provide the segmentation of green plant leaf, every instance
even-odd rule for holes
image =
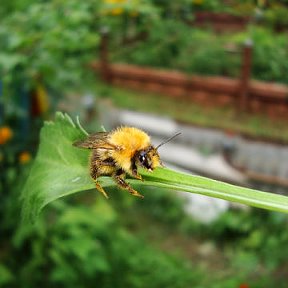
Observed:
[[[76,125],[68,115],[57,112],[55,122],[46,122],[41,131],[39,150],[22,194],[23,202],[23,217],[24,221],[33,221],[37,216],[43,207],[49,203],[61,197],[85,190],[92,189],[95,187],[93,181],[89,175],[89,150],[82,149],[72,146],[73,142],[80,139],[85,138],[87,134],[77,119]],[[146,171],[141,169],[140,172],[142,174],[144,181],[132,179],[127,180],[133,185],[142,186],[152,186],[200,194],[271,210],[288,213],[288,197],[284,196],[237,186],[203,177],[191,175],[170,170],[166,168],[158,168],[152,174]],[[110,177],[100,177],[99,181],[104,188],[115,186],[115,184]]]
[[[94,188],[93,181],[90,179],[88,165],[89,151],[75,148],[72,144],[74,141],[86,137],[84,130],[78,125],[76,126],[68,115],[60,113],[56,113],[56,117],[55,122],[46,122],[41,130],[40,137],[40,144],[39,149],[23,191],[22,195],[23,201],[23,216],[24,220],[34,220],[37,215],[43,207],[52,201],[64,196],[83,190]]]

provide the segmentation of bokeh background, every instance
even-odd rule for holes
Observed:
[[[21,192],[37,151],[40,130],[45,120],[53,120],[56,111],[66,112],[74,118],[79,115],[82,125],[90,132],[100,131],[103,126],[108,130],[120,125],[132,125],[142,128],[152,136],[153,143],[157,143],[179,131],[181,135],[160,150],[164,163],[171,168],[265,191],[288,195],[288,101],[288,1],[181,0],[177,1],[151,0],[45,0],[12,0],[1,3],[0,14],[0,269],[0,287],[222,287],[286,287],[288,278],[288,241],[287,216],[196,195],[149,188],[142,192],[146,199],[139,200],[120,190],[109,191],[109,202],[95,191],[87,191],[56,201],[47,207],[34,225],[21,225]]]

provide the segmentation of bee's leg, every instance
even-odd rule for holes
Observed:
[[[106,199],[110,198],[109,197],[103,188],[95,178],[95,182],[94,180],[96,188],[99,192],[103,194]]]
[[[134,196],[141,197],[139,198],[143,198],[145,197],[131,187],[125,180],[125,173],[122,169],[118,169],[114,175],[113,176],[113,177],[120,188],[127,190],[128,192]]]
[[[138,174],[137,168],[135,164],[135,162],[133,163],[132,164],[131,173],[132,171],[131,175],[135,178],[139,180],[143,181],[143,180],[142,176]]]
[[[139,174],[138,173],[136,169],[136,171],[132,170],[132,176],[137,179],[143,181],[144,181],[141,175]]]
[[[97,180],[97,177],[101,176],[102,174],[99,168],[101,166],[98,159],[97,161],[92,153],[91,161],[90,172],[90,174],[95,183],[96,188],[99,192],[103,194],[106,199],[110,198],[109,197],[103,188]]]

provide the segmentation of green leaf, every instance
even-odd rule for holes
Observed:
[[[59,198],[79,191],[93,188],[94,184],[89,175],[88,161],[89,155],[89,151],[74,147],[72,144],[76,140],[87,137],[84,131],[79,125],[75,125],[69,116],[61,113],[56,113],[56,118],[55,122],[46,122],[41,131],[40,138],[40,144],[39,149],[22,194],[23,200],[23,214],[24,220],[34,220],[37,215],[44,206],[53,201]]]
[[[1,286],[6,284],[6,285],[10,283],[11,283],[14,278],[12,273],[7,267],[2,264],[0,264],[0,284]]]
[[[49,203],[61,197],[81,191],[95,188],[93,181],[89,175],[89,150],[82,149],[72,146],[73,141],[85,138],[87,134],[80,124],[77,118],[76,125],[68,115],[57,112],[55,122],[46,122],[41,131],[39,150],[22,194],[23,202],[23,217],[24,221],[33,221],[37,216],[43,207]],[[288,213],[288,197],[284,196],[237,186],[203,177],[186,174],[163,168],[158,168],[152,174],[142,169],[139,172],[143,175],[144,182],[134,179],[128,180],[132,186],[136,185],[140,189],[144,186],[152,186],[200,194],[271,210]],[[100,177],[99,180],[104,189],[108,187],[114,187],[115,184],[110,177]]]
[[[148,181],[144,182],[143,185],[151,185],[199,194],[222,199],[229,201],[236,202],[256,207],[275,211],[288,213],[288,197],[272,193],[264,192],[234,185],[211,179],[205,177],[197,176],[162,168],[163,169],[158,169],[149,176],[146,171],[140,174],[145,173],[143,178]],[[135,183],[135,180],[129,181]]]

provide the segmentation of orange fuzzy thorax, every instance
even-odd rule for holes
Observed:
[[[111,155],[115,160],[126,172],[130,172],[131,166],[131,159],[134,155],[136,151],[142,150],[146,148],[151,145],[150,142],[150,137],[146,133],[139,129],[132,127],[120,127],[111,133],[108,142],[120,148],[119,150],[115,150],[111,151]]]

